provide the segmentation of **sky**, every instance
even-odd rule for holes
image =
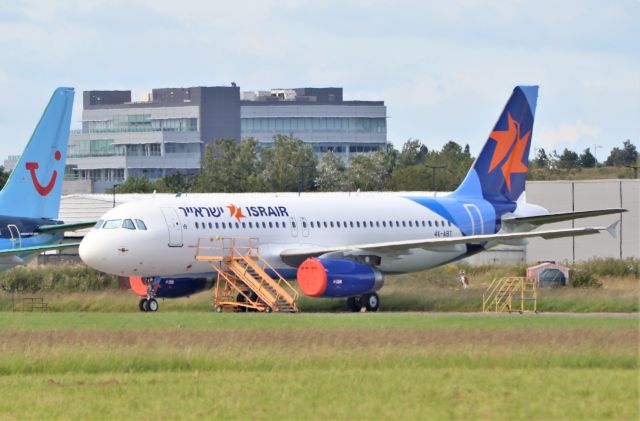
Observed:
[[[235,81],[242,90],[307,87],[343,87],[345,100],[384,100],[388,113],[388,140],[399,148],[409,138],[418,138],[430,148],[438,149],[449,140],[470,145],[472,154],[479,152],[513,88],[519,84],[540,85],[532,148],[584,150],[589,147],[599,160],[605,159],[611,149],[629,139],[640,148],[640,0],[438,1],[325,0],[321,1],[267,0],[204,1],[130,0],[93,1],[89,0],[15,1],[0,3],[0,159],[22,152],[53,90],[59,85],[77,88],[71,128],[80,128],[82,90],[131,89],[134,100],[155,87],[226,86]]]

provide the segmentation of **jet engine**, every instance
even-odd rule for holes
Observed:
[[[369,265],[354,260],[348,259],[309,258],[300,265],[297,271],[297,279],[300,288],[305,295],[313,297],[354,297],[374,292],[384,286],[383,274]]]

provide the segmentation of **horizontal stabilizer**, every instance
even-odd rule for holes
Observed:
[[[55,250],[59,250],[73,248],[78,248],[81,243],[63,243],[61,244],[57,244],[40,246],[26,247],[7,249],[0,250],[0,256],[12,255],[19,254],[25,254],[40,253],[46,251]]]
[[[524,217],[502,218],[502,224],[528,224],[536,226],[543,225],[543,224],[560,222],[577,219],[593,217],[613,214],[627,212],[627,209],[617,208],[608,208],[610,209],[591,210],[587,211],[555,213],[544,215]]]
[[[65,224],[49,225],[43,225],[39,227],[36,231],[40,233],[47,233],[73,231],[79,230],[92,227],[96,224],[96,221],[86,221],[82,222],[78,222]]]

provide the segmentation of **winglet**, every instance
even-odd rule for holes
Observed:
[[[618,220],[611,224],[607,227],[605,229],[614,239],[617,238],[617,225],[621,222]]]

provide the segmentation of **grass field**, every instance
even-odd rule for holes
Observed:
[[[381,311],[450,311],[474,312],[482,309],[482,293],[494,278],[521,275],[525,266],[463,266],[471,280],[471,288],[462,291],[458,278],[459,265],[447,265],[432,270],[396,276],[386,276],[384,288],[379,291],[381,302]],[[130,292],[116,289],[116,284],[94,290],[86,290],[88,286],[101,284],[105,279],[95,279],[80,269],[75,273],[73,268],[57,268],[53,267],[36,272],[25,272],[25,280],[34,275],[44,278],[53,278],[57,271],[69,271],[68,280],[55,288],[43,289],[37,292],[9,293],[0,293],[0,311],[12,310],[14,297],[19,304],[21,297],[43,296],[52,312],[73,311],[128,312],[137,312],[137,297]],[[603,264],[583,268],[596,275],[603,286],[599,288],[576,288],[540,289],[538,307],[542,312],[640,312],[640,280],[637,276],[637,262],[632,262],[636,267],[635,271],[617,276],[596,274]],[[188,298],[161,301],[161,311],[212,311],[212,292],[208,291]],[[309,298],[301,296],[298,307],[305,312],[346,311],[345,300]],[[0,273],[0,286],[3,276],[9,276],[11,272]],[[51,280],[45,280],[44,284],[52,284]]]
[[[214,314],[203,312],[119,313],[0,313],[0,418],[163,419],[217,417],[235,419],[594,419],[638,420],[639,415],[639,318],[634,314],[623,317],[590,316],[584,317],[540,315],[497,316],[408,313],[346,314]]]

